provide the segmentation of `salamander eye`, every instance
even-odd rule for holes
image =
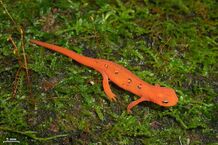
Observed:
[[[166,104],[170,101],[167,100],[163,100],[162,103]]]

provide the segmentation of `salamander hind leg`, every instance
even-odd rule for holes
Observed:
[[[116,95],[111,91],[108,78],[107,74],[106,74],[103,72],[101,72],[101,73],[103,77],[103,85],[104,91],[108,97],[110,101],[116,101]]]
[[[131,109],[135,106],[144,101],[147,101],[143,98],[140,98],[132,102],[128,105],[127,110],[128,113],[132,113]]]

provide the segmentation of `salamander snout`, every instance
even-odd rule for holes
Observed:
[[[154,90],[155,94],[154,92],[153,97],[151,97],[151,100],[155,103],[161,106],[168,107],[175,106],[178,102],[178,98],[175,91],[173,89],[164,87],[156,86],[155,87],[155,92]]]

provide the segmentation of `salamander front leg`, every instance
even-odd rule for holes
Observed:
[[[103,81],[103,85],[104,91],[108,97],[110,101],[116,101],[116,95],[111,91],[108,79],[109,79],[107,75],[103,72],[102,71]]]
[[[135,106],[144,101],[147,101],[145,99],[141,97],[141,98],[138,99],[132,102],[128,105],[127,110],[128,113],[132,113],[131,109]]]

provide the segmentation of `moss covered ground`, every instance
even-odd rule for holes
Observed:
[[[217,105],[218,101],[217,95],[218,89],[217,59],[218,53],[218,4],[216,0],[144,0],[139,1],[131,0],[127,1],[115,0],[84,0],[80,1],[72,0],[0,0],[0,138],[0,144],[8,138],[16,138],[22,145],[33,144],[87,144],[91,145],[118,144],[146,144],[162,145],[167,144],[192,145],[217,144],[218,136],[218,109]],[[150,102],[144,102],[133,108],[131,115],[126,112],[127,105],[138,97],[119,88],[115,84],[111,84],[112,91],[117,94],[118,98],[117,102],[110,102],[103,91],[101,82],[102,78],[99,73],[64,56],[29,43],[29,39],[36,39],[66,47],[79,53],[90,57],[108,59],[124,66],[144,80],[152,84],[160,83],[160,85],[174,88],[179,96],[179,102],[177,106],[169,108],[164,108]]]

